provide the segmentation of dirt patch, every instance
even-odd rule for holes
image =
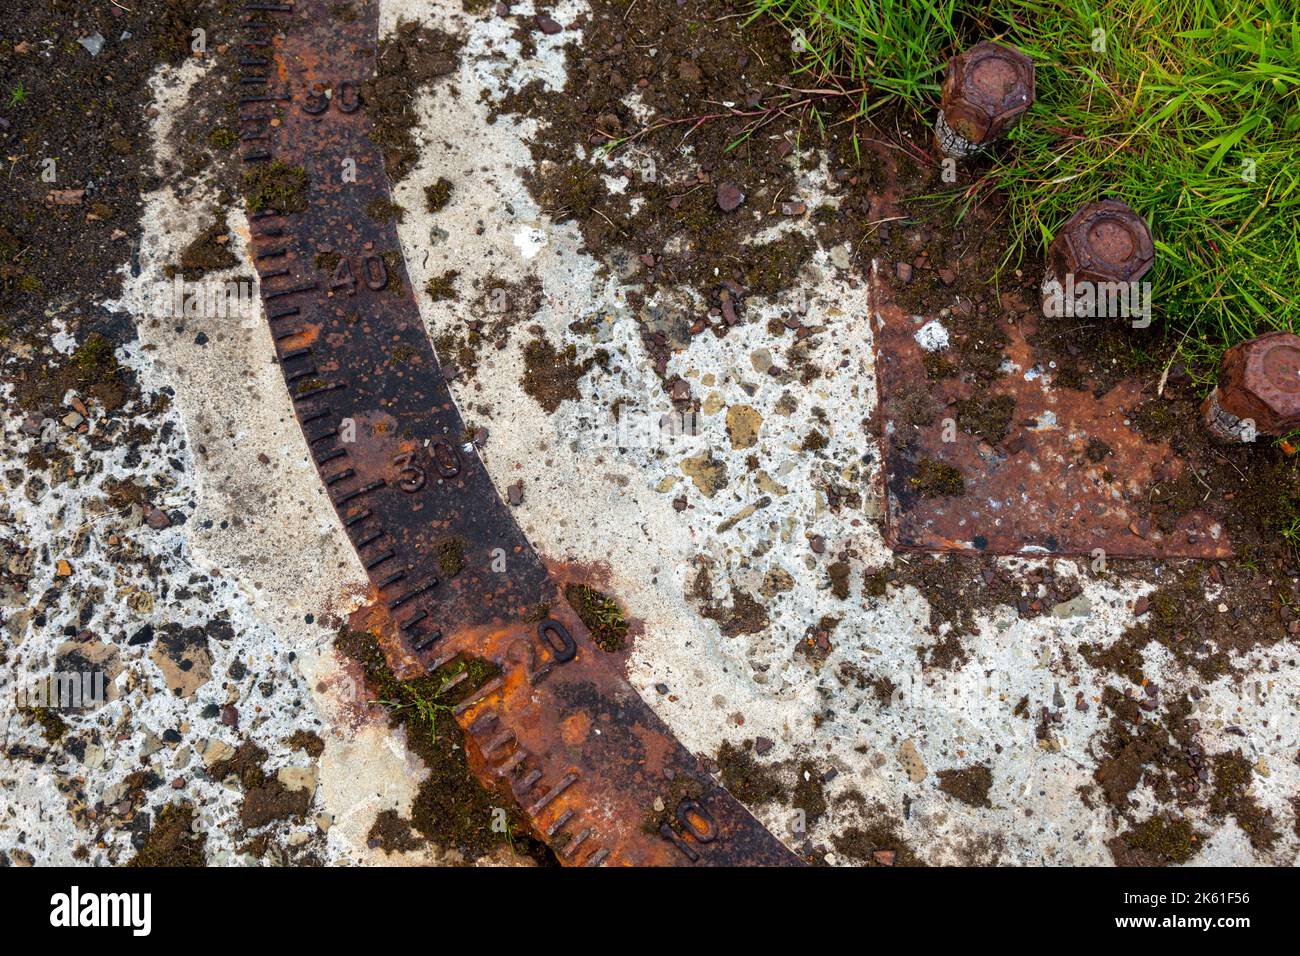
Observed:
[[[206,835],[193,833],[194,808],[189,804],[175,803],[161,808],[140,849],[127,865],[135,867],[201,867],[206,865],[205,851]]]
[[[291,789],[276,776],[268,774],[263,767],[269,754],[254,742],[245,740],[229,758],[215,763],[207,770],[212,780],[220,781],[232,776],[238,778],[244,797],[240,812],[240,822],[245,831],[255,830],[280,820],[303,819],[312,802],[313,794],[310,789]]]
[[[123,407],[135,386],[134,376],[117,362],[114,346],[107,336],[93,331],[69,356],[59,358],[52,367],[38,361],[11,369],[15,401],[19,408],[37,413],[44,412],[52,413],[61,406],[64,395],[72,389],[84,400],[98,402],[106,412],[115,412]]]
[[[739,4],[686,1],[671,8],[596,0],[590,17],[565,28],[582,31],[582,41],[566,47],[566,88],[550,92],[538,81],[491,104],[494,114],[521,113],[545,120],[531,145],[533,164],[525,180],[538,205],[554,220],[575,222],[589,251],[630,284],[640,286],[628,300],[639,310],[656,290],[689,290],[694,300],[689,315],[665,317],[683,331],[671,340],[645,322],[640,331],[665,388],[672,387],[665,373],[668,356],[696,334],[725,335],[745,318],[747,299],[773,297],[798,286],[818,244],[808,233],[807,203],[800,201],[799,176],[818,161],[810,147],[829,145],[838,154],[842,145],[828,130],[849,111],[847,103],[791,92],[788,34],[766,18],[748,22],[749,9]],[[868,179],[838,168],[831,188],[847,194]],[[788,316],[798,342],[815,332],[791,312]],[[850,216],[837,224],[851,238],[867,231]],[[863,209],[854,196],[845,196],[845,211]],[[611,189],[605,177],[627,179],[626,187]],[[586,145],[589,156],[575,156],[574,143]],[[818,234],[831,233],[814,219]]]
[[[230,231],[223,211],[214,215],[210,222],[195,239],[182,250],[179,264],[166,266],[165,274],[170,278],[178,274],[188,281],[200,280],[209,272],[232,268],[241,262],[229,250]]]
[[[803,811],[807,827],[811,828],[824,816],[829,807],[825,794],[825,782],[822,773],[812,761],[803,761],[797,766],[792,790],[791,805],[797,809]]]
[[[1262,809],[1249,792],[1253,776],[1252,766],[1239,749],[1230,753],[1216,755],[1213,759],[1213,791],[1209,800],[1209,811],[1217,817],[1232,816],[1256,850],[1270,850],[1280,835],[1272,814]]]
[[[414,101],[421,88],[438,78],[452,73],[458,64],[461,41],[453,35],[412,22],[403,22],[380,43],[375,76],[362,83],[362,94],[367,114],[374,124],[369,137],[382,149],[385,167],[391,182],[395,183],[404,177],[420,158],[412,134],[417,122]]]
[[[313,759],[319,758],[325,749],[325,741],[315,732],[304,730],[297,730],[284,742],[294,749],[304,752]]]
[[[1238,671],[1237,659],[1256,648],[1292,639],[1300,629],[1300,589],[1295,578],[1252,566],[1236,567],[1226,563],[1209,565],[1188,562],[1175,571],[1174,579],[1137,602],[1138,621],[1107,647],[1087,643],[1079,651],[1092,666],[1117,674],[1137,685],[1143,682],[1142,649],[1152,642],[1160,644],[1187,670],[1207,682]]]
[[[869,866],[898,866],[913,867],[926,865],[901,835],[901,826],[882,805],[867,807],[859,794],[851,794],[854,802],[863,804],[862,810],[867,822],[849,827],[831,837],[831,842],[836,851],[851,860]]]
[[[991,769],[985,766],[975,765],[965,768],[944,770],[937,773],[940,790],[970,806],[988,808],[992,806],[988,796],[993,780]]]
[[[578,383],[596,362],[595,358],[578,361],[576,345],[568,344],[561,353],[542,335],[528,343],[524,350],[525,370],[522,383],[525,392],[537,401],[546,412],[554,413],[564,401],[581,399],[581,391]]]
[[[767,607],[743,590],[733,588],[730,607],[714,601],[712,580],[706,558],[699,558],[697,562],[698,570],[689,596],[697,602],[701,616],[718,624],[722,636],[730,637],[762,631],[769,625]]]
[[[381,849],[387,854],[415,851],[425,845],[425,840],[412,830],[411,821],[402,817],[394,810],[389,809],[378,814],[367,835],[367,847]]]
[[[1140,784],[1151,788],[1157,800],[1164,805],[1190,805],[1204,798],[1202,790],[1202,771],[1208,769],[1207,757],[1196,736],[1200,725],[1192,718],[1190,702],[1185,696],[1171,701],[1160,715],[1153,698],[1145,696],[1140,700],[1111,688],[1105,687],[1102,694],[1102,704],[1112,716],[1109,726],[1095,746],[1097,763],[1093,776],[1109,804],[1122,811],[1129,810],[1131,794]]]
[[[724,787],[739,800],[751,807],[785,799],[786,790],[776,769],[761,765],[754,755],[754,741],[746,740],[740,748],[727,741],[722,745],[716,758]]]
[[[46,299],[75,291],[87,303],[119,295],[122,265],[138,238],[141,194],[155,186],[148,136],[149,77],[159,63],[176,63],[190,54],[191,29],[202,26],[215,35],[234,11],[204,0],[148,0],[115,6],[55,0],[7,9],[0,45],[0,144],[11,161],[6,180],[6,201],[0,205],[0,328],[11,318],[31,334],[42,324]],[[98,33],[106,40],[94,56],[77,40]],[[76,201],[54,202],[49,198],[55,191]]]

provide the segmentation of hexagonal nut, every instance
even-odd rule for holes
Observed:
[[[1032,59],[1017,49],[985,40],[950,59],[941,94],[941,108],[946,125],[964,139],[976,145],[982,145],[996,138],[1012,126],[1030,108],[1035,96],[1035,71]]]
[[[1300,426],[1300,336],[1280,331],[1265,334],[1227,350],[1222,359],[1217,395],[1219,407],[1238,418],[1253,420],[1256,433],[1270,435],[1284,434]]]
[[[1136,282],[1149,271],[1154,262],[1154,246],[1150,230],[1145,221],[1125,203],[1111,198],[1085,204],[1061,227],[1048,249],[1048,264],[1051,271],[1062,282],[1067,275],[1073,274],[1076,285],[1083,282],[1104,283]]]

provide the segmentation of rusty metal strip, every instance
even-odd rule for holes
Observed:
[[[893,273],[876,263],[869,281],[880,406],[876,419],[885,462],[882,471],[886,541],[895,551],[964,552],[1027,556],[1076,555],[1127,558],[1226,558],[1233,553],[1218,502],[1210,500],[1163,529],[1150,519],[1149,499],[1152,489],[1181,479],[1191,467],[1164,442],[1148,442],[1127,419],[1127,411],[1141,404],[1142,383],[1124,379],[1102,395],[1052,384],[1052,373],[1032,344],[1039,321],[1032,307],[1013,324],[1003,325],[1008,373],[995,380],[983,397],[1010,396],[1015,410],[1010,433],[995,445],[961,429],[955,403],[972,396],[962,370],[933,380],[926,368],[927,351],[917,333],[938,317],[911,314],[896,304]],[[925,494],[923,472],[928,462],[957,469],[965,486],[962,494]],[[929,421],[917,422],[909,412],[917,395],[926,395],[940,411]],[[881,196],[878,208],[881,218],[907,217],[891,196]],[[1106,458],[1092,461],[1086,451],[1091,441],[1105,443]],[[879,159],[892,165],[896,159],[883,150]],[[886,181],[898,181],[892,170]]]
[[[536,833],[568,865],[784,865],[799,861],[709,776],[621,675],[617,662],[595,646],[496,492],[466,432],[417,310],[394,225],[375,222],[364,211],[373,200],[390,196],[380,152],[367,136],[372,126],[355,92],[375,68],[378,2],[357,3],[358,16],[346,21],[330,16],[331,0],[297,0],[292,4],[252,4],[243,24],[252,54],[272,61],[258,73],[271,79],[257,94],[241,96],[242,134],[267,138],[244,148],[249,165],[275,160],[307,170],[307,208],[290,215],[267,209],[254,214],[251,243],[278,355],[306,443],[328,494],[372,582],[376,613],[387,625],[389,651],[432,670],[463,654],[494,661],[502,673],[455,708],[479,779],[514,798]],[[439,581],[435,548],[450,537],[463,543],[465,568],[450,581]],[[689,793],[672,811],[681,826],[647,826],[657,793]],[[317,265],[322,251],[338,258],[332,272]],[[548,616],[537,624],[538,606],[549,606]]]

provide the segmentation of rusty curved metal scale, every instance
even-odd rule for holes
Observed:
[[[414,300],[394,224],[375,222],[364,210],[391,192],[359,90],[374,68],[378,39],[377,2],[362,2],[351,21],[332,17],[330,0],[298,0],[294,3],[246,3],[241,42],[241,154],[249,169],[276,162],[304,168],[308,181],[306,206],[296,211],[264,209],[252,214],[252,249],[277,353],[303,434],[322,482],[372,584],[371,621],[398,673],[433,670],[463,655],[494,661],[501,673],[455,707],[474,771],[484,783],[514,800],[536,833],[568,865],[789,865],[800,861],[707,773],[623,677],[618,662],[596,647],[501,500],[466,433]],[[437,548],[451,538],[461,542],[464,569],[451,580],[438,580]],[[679,825],[647,826],[656,794],[664,792],[690,793],[670,809]],[[551,610],[539,623],[535,611],[543,605]]]

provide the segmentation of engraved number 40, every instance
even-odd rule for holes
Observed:
[[[368,288],[373,291],[380,291],[387,285],[388,275],[383,259],[376,254],[368,253],[361,257],[359,270]],[[354,275],[351,258],[343,257],[338,261],[328,287],[333,292],[344,291],[349,295],[354,295],[359,281]]]

